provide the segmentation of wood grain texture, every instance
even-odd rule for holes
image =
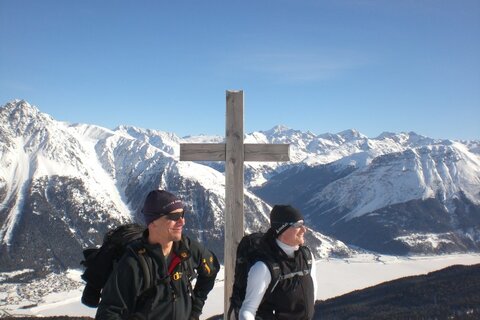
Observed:
[[[220,144],[198,143],[188,143],[184,144],[180,144],[180,161],[226,161],[226,144]]]
[[[224,232],[225,236],[224,257],[225,274],[224,283],[224,319],[226,320],[229,306],[229,299],[232,293],[237,247],[244,234],[244,161],[290,161],[289,144],[244,144],[244,131],[243,114],[244,102],[243,91],[226,91],[226,144],[192,143],[180,144],[180,161],[225,161],[225,221]]]
[[[244,161],[260,161],[265,162],[272,161],[276,162],[281,161],[290,161],[289,148],[289,144],[244,144]]]
[[[227,319],[227,313],[234,280],[234,274],[236,255],[236,249],[244,233],[244,170],[243,115],[243,91],[227,91],[226,134],[226,157],[225,172],[226,186],[225,201],[226,205],[225,212],[225,236],[224,259],[225,272],[224,291],[224,319]]]

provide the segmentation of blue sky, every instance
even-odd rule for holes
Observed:
[[[172,132],[182,136],[190,134],[225,134],[225,90],[245,90],[245,132],[269,129],[277,124],[318,134],[354,128],[370,137],[375,137],[384,131],[397,132],[413,131],[433,138],[480,139],[480,0],[371,0],[280,0],[206,1],[41,0],[0,0],[0,105],[17,98],[26,100],[57,120],[95,124],[110,128],[123,124]]]

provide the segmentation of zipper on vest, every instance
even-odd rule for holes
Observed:
[[[172,307],[173,319],[176,319],[176,307],[175,309],[176,303],[175,304],[176,300],[176,294],[174,289],[172,287],[172,294],[173,300],[172,305],[173,305]]]
[[[309,319],[314,315],[310,313],[312,306],[314,309],[315,301],[313,301],[313,306],[310,305],[312,305],[309,295],[308,297],[308,293],[305,287],[305,284],[302,280],[300,284],[301,285],[302,291],[304,297],[305,305],[306,308],[305,313],[306,319]],[[313,279],[312,278],[310,279],[305,279],[305,281],[312,282]],[[314,289],[313,282],[312,284],[312,289]],[[312,311],[315,312],[315,310]]]

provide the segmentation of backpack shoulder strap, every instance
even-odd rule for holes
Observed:
[[[312,269],[313,259],[313,255],[310,249],[306,246],[300,246],[300,250],[303,255],[304,258],[307,263],[309,271],[310,270]]]
[[[142,245],[140,241],[134,241],[129,245],[129,249],[133,254],[136,258],[139,264],[142,271],[143,277],[144,282],[142,292],[144,292],[150,288],[151,288],[154,281],[153,271],[153,267],[151,259],[148,255],[146,248]]]
[[[313,256],[309,248],[305,246],[300,246],[300,251],[304,258],[307,264],[308,269],[290,273],[286,274],[283,274],[278,263],[272,263],[270,268],[269,263],[264,262],[269,268],[272,275],[272,279],[270,288],[269,292],[272,293],[280,281],[295,277],[296,276],[305,276],[311,273],[312,266],[313,260]]]
[[[273,292],[275,288],[282,279],[282,271],[280,266],[279,263],[271,261],[263,261],[268,268],[271,274],[270,290],[267,289],[268,292],[271,293]]]
[[[137,260],[143,275],[143,286],[140,291],[136,298],[134,310],[143,306],[145,308],[150,308],[153,302],[153,298],[156,292],[156,278],[154,273],[154,269],[152,259],[148,254],[147,249],[142,245],[141,241],[134,241],[128,246],[128,250]]]
[[[192,258],[190,254],[190,245],[189,240],[186,236],[185,238],[183,235],[181,240],[185,249],[188,251],[190,256],[186,259],[182,261],[183,266],[184,268],[187,272],[187,276],[188,282],[187,280],[188,288],[189,290],[191,295],[193,295],[193,289],[192,282],[196,277],[197,279],[197,274],[192,264]]]

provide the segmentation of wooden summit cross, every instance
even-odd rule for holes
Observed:
[[[226,143],[218,144],[180,144],[180,161],[225,161],[225,227],[224,264],[225,268],[224,289],[224,319],[226,319],[233,285],[236,250],[237,246],[244,234],[244,161],[289,161],[289,144],[244,144],[243,119],[243,91],[226,91]]]

